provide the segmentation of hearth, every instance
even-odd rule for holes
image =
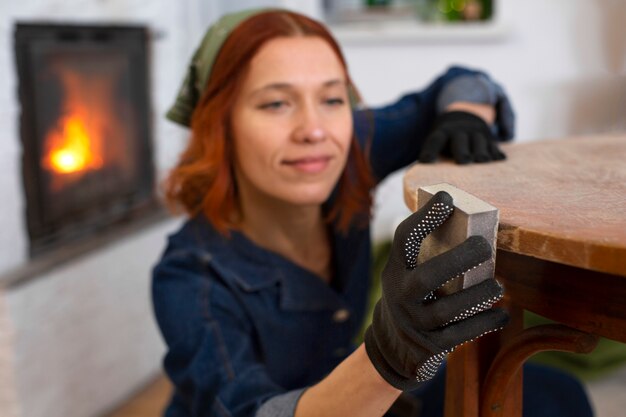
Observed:
[[[76,242],[157,209],[158,205],[154,190],[154,174],[152,150],[149,88],[148,47],[149,34],[147,28],[139,26],[67,25],[40,23],[17,23],[15,33],[15,47],[21,109],[20,132],[22,147],[22,168],[26,207],[26,222],[30,239],[30,254],[34,256],[71,242]]]

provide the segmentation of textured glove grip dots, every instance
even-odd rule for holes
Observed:
[[[436,290],[452,279],[477,266],[491,257],[491,246],[482,236],[472,236],[462,243],[450,250],[418,264],[417,257],[424,238],[447,219],[453,211],[452,196],[442,191],[434,195],[424,207],[404,220],[396,229],[390,255],[382,274],[382,295],[374,311],[373,321],[365,335],[365,347],[371,362],[384,379],[399,390],[415,389],[420,383],[433,377],[448,353],[461,344],[503,327],[509,318],[502,309],[493,309],[492,305],[502,297],[502,287],[491,277],[473,286],[449,295],[436,297]]]

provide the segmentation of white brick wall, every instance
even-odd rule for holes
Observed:
[[[168,221],[55,269],[22,286],[0,290],[0,417],[75,417],[96,416],[116,405],[144,383],[159,369],[164,347],[153,319],[149,293],[150,269],[163,249],[166,234],[178,226],[178,221]],[[164,120],[162,116],[177,92],[189,56],[209,17],[188,12],[197,9],[196,0],[113,0],[109,1],[83,0],[25,0],[13,2],[0,1],[0,187],[3,197],[0,202],[0,275],[27,261],[27,238],[23,216],[24,205],[21,184],[17,89],[13,47],[14,21],[103,22],[145,24],[161,35],[152,43],[152,98],[155,126],[156,165],[161,173],[171,166],[185,141],[186,131]]]
[[[17,398],[17,385],[15,379],[15,371],[14,331],[13,324],[9,318],[5,299],[5,295],[0,289],[0,411],[3,417],[17,417],[21,414],[19,410],[19,406]]]
[[[152,313],[150,298],[150,267],[163,249],[164,235],[176,227],[177,222],[170,221],[139,233],[128,239],[54,270],[25,285],[10,289],[4,296],[10,324],[16,331],[12,341],[9,334],[6,345],[12,344],[13,378],[19,398],[20,417],[75,417],[96,416],[125,400],[129,394],[146,383],[159,369],[164,350]],[[0,333],[0,377],[9,372],[3,369],[2,333]],[[0,386],[13,389],[9,373]],[[0,415],[4,417],[7,410],[0,408]],[[0,310],[0,330],[3,315]]]
[[[18,118],[17,83],[13,47],[14,21],[30,21],[37,20],[67,22],[107,22],[145,24],[162,35],[152,43],[152,98],[155,115],[155,144],[157,165],[161,171],[172,164],[186,135],[185,131],[166,121],[161,117],[177,91],[185,67],[194,45],[202,33],[192,33],[190,28],[197,29],[204,25],[195,21],[191,24],[189,20],[207,21],[208,17],[187,14],[187,10],[194,1],[140,0],[114,0],[106,1],[84,0],[30,0],[14,2],[3,1],[0,7],[0,188],[5,197],[0,202],[0,260],[0,273],[19,265],[27,259],[27,238],[23,213],[25,202],[23,197],[19,159],[20,149]]]

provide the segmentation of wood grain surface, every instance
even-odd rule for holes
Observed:
[[[447,182],[470,193],[500,209],[500,224],[497,244],[499,249],[596,271],[626,276],[626,134],[605,135],[547,140],[500,146],[507,156],[506,161],[483,164],[457,165],[449,161],[432,164],[414,164],[404,176],[404,196],[408,207],[414,211],[417,207],[417,191],[419,187],[443,182]]]

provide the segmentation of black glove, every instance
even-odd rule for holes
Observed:
[[[389,258],[382,274],[382,295],[375,308],[372,323],[365,333],[365,347],[371,362],[384,379],[398,389],[409,390],[417,388],[421,382],[432,378],[446,355],[459,345],[493,331],[501,329],[509,320],[505,310],[492,308],[493,304],[503,296],[503,289],[495,279],[490,278],[475,285],[449,295],[437,297],[434,292],[450,280],[491,258],[491,247],[483,236],[471,236],[465,242],[446,252],[417,265],[417,258],[422,240],[433,230],[444,222],[453,211],[452,198],[448,193],[441,191],[436,194],[424,207],[404,220],[396,230]]]
[[[450,111],[437,116],[433,130],[426,138],[419,157],[420,162],[427,163],[435,161],[440,153],[453,157],[457,164],[466,164],[472,162],[484,162],[506,159],[505,154],[501,152],[497,145],[497,141],[486,122],[478,116],[464,111]]]

